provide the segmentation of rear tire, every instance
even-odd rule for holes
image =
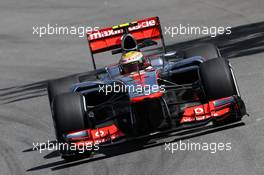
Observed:
[[[212,59],[205,62],[200,65],[199,74],[202,85],[202,88],[204,92],[205,98],[208,101],[226,97],[239,94],[237,92],[237,90],[235,84],[228,61],[222,58],[214,58],[216,59]]]
[[[221,55],[218,49],[214,44],[206,43],[205,44],[201,44],[190,48],[185,50],[184,54],[186,59],[187,58],[188,58],[196,56],[200,56],[206,59],[207,60],[209,60],[215,58],[221,57]]]

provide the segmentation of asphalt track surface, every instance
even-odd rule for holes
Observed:
[[[0,101],[0,171],[0,175],[37,174],[73,174],[77,175],[86,174],[170,174],[197,174],[209,175],[218,174],[264,174],[264,168],[264,112],[263,108],[264,100],[264,56],[263,52],[264,24],[264,0],[258,0],[212,0],[142,1],[118,0],[114,1],[58,0],[33,1],[29,0],[0,0]],[[185,24],[215,26],[241,26],[233,29],[231,36],[212,38],[208,37],[190,42],[180,43],[198,36],[179,36],[173,39],[169,35],[165,36],[166,44],[171,45],[169,49],[184,47],[201,42],[213,42],[217,44],[224,56],[230,57],[236,74],[241,93],[245,101],[250,117],[245,117],[242,124],[227,127],[215,130],[210,128],[192,133],[178,133],[169,139],[174,143],[180,140],[198,143],[231,142],[232,150],[213,154],[208,151],[177,151],[172,154],[164,150],[164,143],[154,144],[145,149],[138,148],[134,144],[127,145],[127,149],[117,149],[107,156],[84,159],[74,162],[67,163],[60,159],[56,152],[48,151],[41,153],[34,151],[30,151],[33,142],[43,142],[55,140],[53,127],[46,90],[46,82],[51,79],[91,70],[92,66],[85,38],[58,35],[39,37],[33,34],[33,26],[53,24],[72,26],[106,26],[141,18],[159,15],[163,26],[176,26],[180,23]],[[112,58],[110,54],[101,54],[97,60],[98,67],[113,63],[118,57]]]

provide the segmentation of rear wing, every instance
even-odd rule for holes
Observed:
[[[94,54],[103,52],[115,49],[121,47],[121,38],[125,32],[126,29],[139,43],[144,40],[147,39],[157,40],[161,40],[164,52],[166,52],[165,47],[164,39],[162,34],[162,30],[160,24],[159,18],[157,17],[152,17],[150,18],[142,19],[140,20],[111,27],[107,28],[105,28],[87,33],[88,44],[90,49],[94,69],[96,69],[96,66],[94,58]]]

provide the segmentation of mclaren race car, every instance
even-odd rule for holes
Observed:
[[[222,57],[218,49],[212,44],[200,44],[183,50],[167,51],[165,46],[159,19],[158,17],[152,17],[88,33],[87,35],[94,71],[69,77],[52,80],[48,83],[48,95],[58,143],[83,146],[91,143],[93,148],[85,151],[88,155],[93,152],[95,146],[100,148],[100,145],[112,145],[119,142],[140,137],[149,136],[179,128],[200,126],[208,124],[221,125],[240,120],[246,113],[245,105],[240,96],[233,70],[227,59]],[[104,68],[96,69],[94,54],[109,51],[120,56],[120,61]],[[154,47],[159,44],[161,44],[162,52],[146,56],[143,52],[145,47]],[[79,150],[60,149],[62,158],[71,158],[80,154]]]

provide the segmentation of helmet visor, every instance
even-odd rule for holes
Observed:
[[[139,63],[138,61],[136,62],[135,62],[123,65],[123,69],[125,73],[129,73],[138,71],[142,69],[142,63]]]

